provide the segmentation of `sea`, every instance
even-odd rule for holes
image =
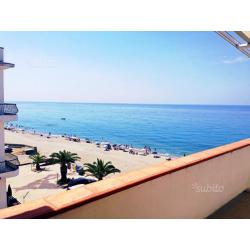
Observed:
[[[42,133],[49,133],[57,135],[67,135],[79,137],[83,139],[87,138],[94,141],[107,141],[113,144],[126,144],[134,147],[141,148],[147,146],[156,151],[176,156],[186,155],[250,137],[250,106],[193,105],[121,104],[69,103],[34,102],[17,102],[19,111],[18,116],[18,121],[13,124],[31,132]]]

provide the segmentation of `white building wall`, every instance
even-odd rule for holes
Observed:
[[[6,178],[0,177],[0,208],[4,208],[7,206],[6,191]],[[2,121],[0,121],[0,162],[4,161],[4,122]],[[4,103],[4,99],[3,78],[3,70],[0,69],[0,104],[3,103]],[[0,62],[3,61],[3,48],[0,48]]]
[[[4,161],[5,154],[4,141],[4,122],[0,122],[0,162]]]
[[[4,50],[1,46],[0,48],[0,61],[3,61],[3,52]]]
[[[250,166],[249,162],[250,146],[210,159],[196,164],[190,167],[163,176],[108,196],[91,202],[52,217],[61,219],[66,218],[76,219],[85,218],[125,219],[123,218],[135,219],[156,218],[160,219],[165,218],[172,218],[176,219],[185,218],[204,218],[210,215],[225,204],[250,187]],[[60,196],[60,202],[56,203],[56,198],[45,197],[48,202],[58,209],[58,204],[63,204],[67,202],[67,197],[73,200],[78,196],[74,196],[77,189],[68,191]],[[99,186],[96,189],[100,188],[102,182],[87,185],[86,189],[92,187]],[[191,155],[181,160],[193,162],[195,155]],[[165,163],[166,167],[179,161],[178,160]],[[121,180],[122,176],[113,177],[113,184],[116,178]],[[84,192],[84,188],[79,188],[79,194]],[[123,181],[130,178],[125,175]],[[102,184],[105,186],[105,179]],[[201,153],[196,157],[201,157]],[[143,169],[137,172],[147,170]],[[63,195],[66,197],[64,201]]]
[[[3,70],[0,69],[0,103],[3,103],[4,101],[4,94],[3,79],[4,81],[3,76]]]
[[[2,208],[6,208],[7,206],[7,202],[6,187],[6,178],[1,178],[0,181],[0,209]]]
[[[4,101],[4,95],[3,82],[4,78],[3,80],[3,70],[0,69],[0,103],[3,103]],[[3,48],[0,47],[0,62],[2,61],[3,63],[4,59],[3,52]]]
[[[4,123],[1,119],[0,121],[0,162],[3,161],[4,161]],[[3,80],[4,82],[3,75],[3,69],[1,70],[0,68],[0,104],[3,103],[4,103],[4,93]],[[0,62],[4,60],[3,53],[3,48],[0,48]]]
[[[6,187],[6,177],[9,177],[14,176],[18,174],[18,171],[14,171],[12,172],[8,172],[0,174],[0,208],[4,208],[7,206]],[[4,122],[9,120],[9,118],[16,118],[16,116],[7,116],[3,114],[3,110],[1,108],[0,118],[0,162],[4,162],[5,161],[5,157],[4,130]],[[4,70],[3,68],[1,69],[0,67],[0,104],[4,104]],[[0,62],[4,62],[4,49],[0,47]]]

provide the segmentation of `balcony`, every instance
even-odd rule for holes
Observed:
[[[9,68],[13,68],[15,65],[11,63],[4,62],[0,61],[0,70],[8,69]]]
[[[16,105],[17,104],[4,103],[2,104],[0,104],[0,115],[16,115],[18,113],[18,109]]]
[[[20,163],[18,159],[18,157],[16,157],[16,156],[12,154],[6,153],[5,156],[5,161],[1,162],[0,163],[0,175],[6,173],[18,170],[19,168]]]
[[[131,219],[148,218],[206,218],[225,205],[244,191],[250,189],[250,167],[249,163],[250,147],[250,139],[246,139],[241,141],[197,153],[171,161],[166,161],[154,166],[136,170],[81,187],[66,192],[62,192],[37,200],[28,202],[11,208],[1,209],[0,214],[0,218],[71,218],[100,219],[127,218]],[[249,206],[247,206],[247,211],[249,216]]]

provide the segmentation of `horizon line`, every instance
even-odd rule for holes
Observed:
[[[50,103],[75,104],[99,104],[118,105],[181,105],[179,106],[183,105],[190,106],[190,105],[197,106],[250,106],[250,104],[216,104],[196,103],[136,103],[130,102],[132,103],[126,102],[90,102],[72,101],[34,101],[14,100],[16,101],[11,101],[9,102],[14,102],[33,103]]]

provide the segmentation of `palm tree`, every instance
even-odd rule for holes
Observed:
[[[32,159],[32,164],[36,166],[36,170],[39,171],[41,170],[40,165],[41,162],[42,164],[45,160],[47,158],[43,155],[40,155],[40,153],[38,153],[32,156],[29,157]]]
[[[54,153],[49,156],[52,157],[54,163],[59,163],[60,165],[61,178],[59,181],[59,183],[63,184],[68,182],[67,176],[67,172],[68,166],[76,161],[81,159],[76,153],[72,153],[68,151],[62,150],[64,151],[59,151],[58,153]]]
[[[113,173],[120,173],[121,171],[112,165],[112,161],[111,163],[110,161],[106,163],[102,160],[97,158],[97,162],[93,162],[93,164],[89,163],[84,164],[86,167],[86,172],[89,173],[88,175],[96,177],[99,180],[101,180],[106,176]]]

